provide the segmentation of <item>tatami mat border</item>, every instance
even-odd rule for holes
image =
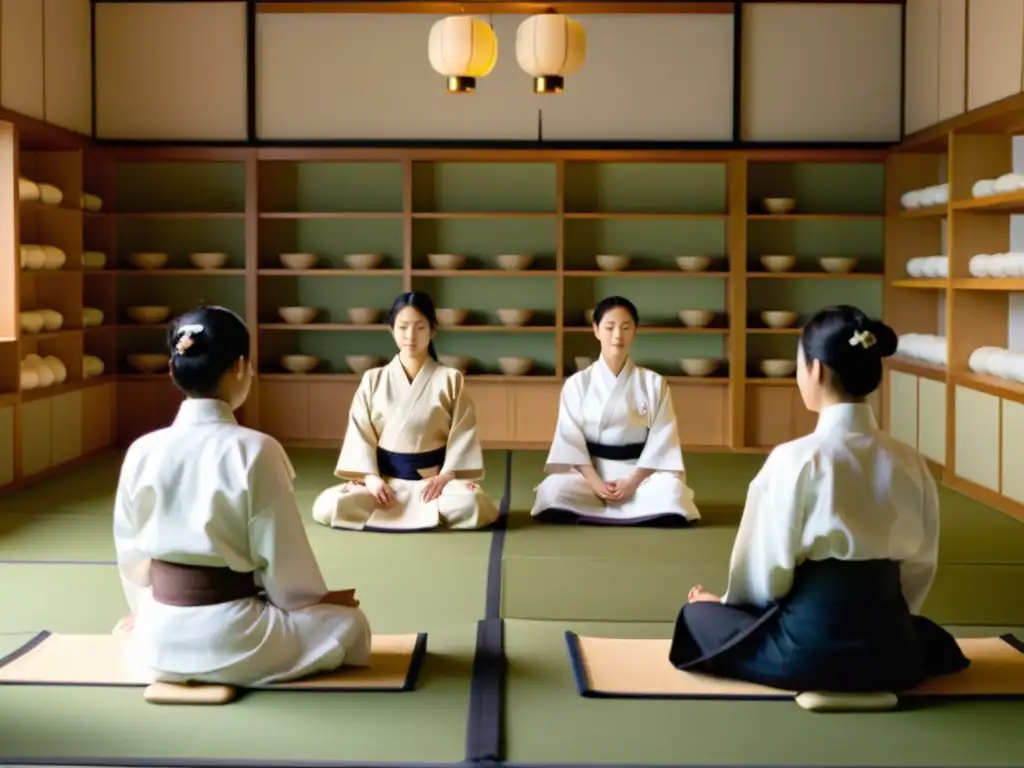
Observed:
[[[21,766],[59,766],[91,768],[466,768],[487,765],[491,768],[818,768],[819,764],[812,763],[790,764],[781,763],[765,764],[731,764],[727,763],[705,764],[567,763],[522,763],[498,761],[485,763],[348,762],[316,761],[310,762],[219,759],[181,759],[173,762],[163,758],[62,758],[58,759],[42,758],[14,758],[5,758],[4,768],[17,768]],[[897,768],[896,765],[871,764],[830,764],[828,768]],[[926,764],[901,764],[898,768],[937,768]],[[945,765],[941,768],[978,768],[974,765],[964,764],[960,765]]]

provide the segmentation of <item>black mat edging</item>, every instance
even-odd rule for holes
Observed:
[[[512,490],[512,452],[507,450],[505,465],[505,488],[499,508],[499,516],[493,528],[488,560],[484,613],[485,618],[478,623],[476,644],[472,674],[466,732],[465,762],[475,764],[500,763],[504,752],[504,698],[507,670],[507,662],[504,651],[504,625],[501,617],[502,561]]]

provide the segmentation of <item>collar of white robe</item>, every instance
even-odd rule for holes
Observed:
[[[232,423],[237,423],[229,405],[223,401],[211,398],[187,398],[180,405],[175,424],[192,424],[221,422]]]
[[[870,433],[878,430],[878,424],[871,406],[867,403],[838,403],[827,406],[820,412],[815,432],[822,433],[838,428],[848,432],[859,433]]]

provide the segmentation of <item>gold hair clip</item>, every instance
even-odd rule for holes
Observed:
[[[865,349],[868,349],[876,344],[876,337],[869,331],[863,330],[855,332],[848,342],[852,346],[861,346]]]
[[[176,354],[183,354],[194,345],[195,341],[193,336],[201,333],[205,328],[199,324],[190,324],[181,327],[179,330],[179,339],[175,346]]]

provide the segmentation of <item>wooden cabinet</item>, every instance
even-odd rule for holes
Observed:
[[[88,454],[111,447],[116,440],[117,414],[116,408],[117,388],[116,383],[105,383],[83,389],[82,394],[82,453]]]
[[[21,474],[23,478],[29,478],[47,470],[58,468],[91,453],[110,447],[113,443],[115,383],[105,384],[58,393],[48,397],[40,397],[21,404],[21,425],[20,434]],[[0,480],[3,479],[4,448],[0,446]],[[0,439],[3,439],[4,418],[0,415]]]
[[[49,399],[39,399],[21,405],[21,467],[23,476],[31,476],[47,470],[52,466],[53,445],[52,437],[53,425],[51,404]]]
[[[129,377],[118,382],[117,387],[117,442],[122,445],[127,445],[142,435],[170,425],[174,418],[182,399],[182,395],[174,386],[168,377],[163,376],[155,378],[142,378],[136,381]]]
[[[924,0],[937,4],[939,16],[938,42],[937,121],[943,121],[960,114],[966,110],[967,44],[967,0]]]
[[[1000,398],[962,386],[955,386],[955,475],[983,488],[998,492],[1000,487]]]
[[[907,0],[905,21],[904,126],[905,133],[910,134],[962,113],[967,109],[965,94],[967,79],[968,13],[966,0]],[[971,6],[972,18],[976,11],[976,3]]]
[[[44,96],[44,0],[0,0],[0,103],[4,108],[35,118],[43,119],[45,111]]]
[[[946,465],[947,430],[946,383],[922,377],[918,380],[917,401],[918,409],[917,448],[924,457],[940,465]]]
[[[83,394],[80,389],[55,396],[49,400],[51,411],[51,464],[57,466],[78,459],[83,454]]]
[[[972,109],[991,103],[1020,92],[1022,84],[1022,46],[1024,42],[1024,0],[985,0],[969,3],[967,25],[968,35],[967,58],[967,108]]]
[[[1004,399],[1002,403],[1002,422],[1001,426],[1002,438],[1001,452],[1002,458],[1002,469],[1001,488],[1002,494],[1017,504],[1024,504],[1024,473],[1021,460],[1024,455],[1024,404]]]
[[[720,447],[729,445],[729,387],[717,383],[705,384],[682,382],[678,383],[672,382],[670,389],[681,442],[685,447]]]
[[[784,384],[755,386],[747,389],[747,429],[746,444],[753,447],[771,447],[807,434],[814,430],[817,416],[804,407],[798,389],[790,381]]]
[[[0,407],[0,488],[9,485],[15,481],[15,452],[16,448],[15,427],[15,407],[11,406]]]
[[[888,432],[895,439],[914,448],[918,448],[919,432],[918,376],[900,371],[889,371],[888,426]]]

